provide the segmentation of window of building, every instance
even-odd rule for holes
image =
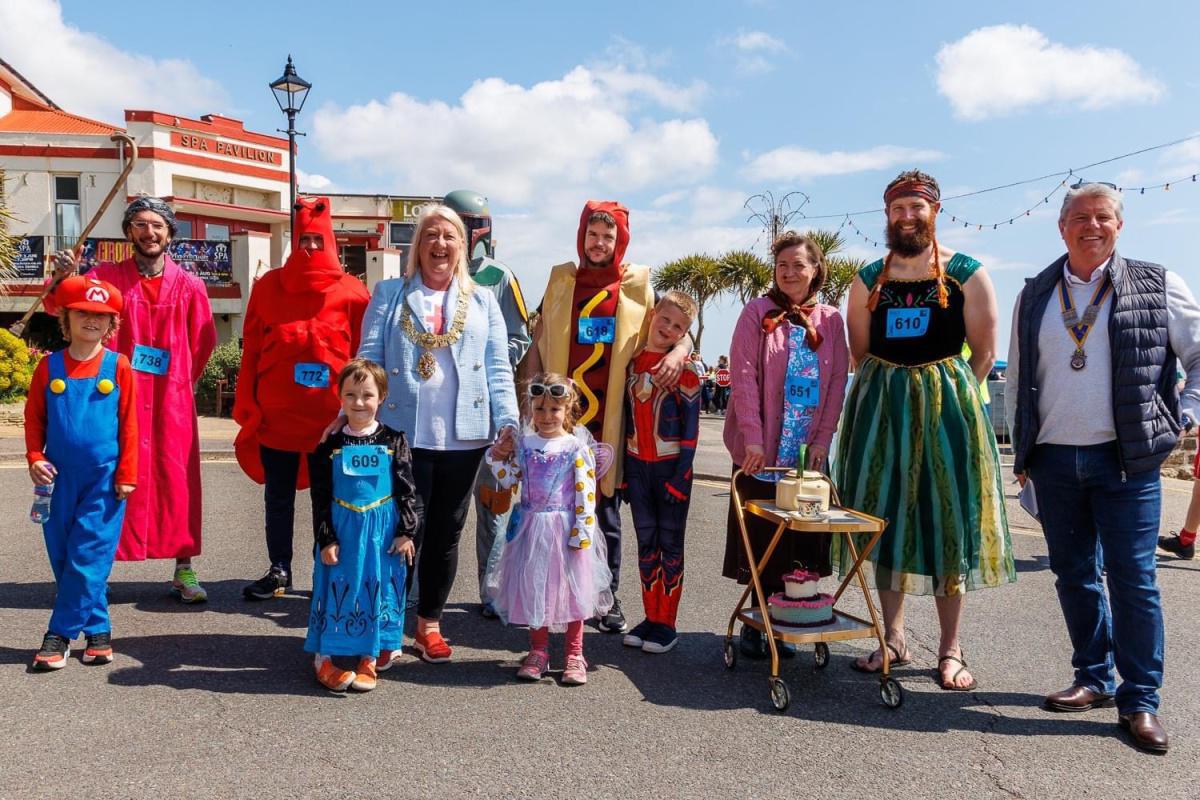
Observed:
[[[390,226],[389,246],[393,248],[406,248],[411,244],[415,229],[415,224],[409,223],[398,223],[392,222]]]
[[[176,238],[181,239],[192,239],[193,225],[191,220],[177,218],[177,231]]]
[[[212,241],[229,241],[230,237],[230,226],[226,224],[222,224],[207,222],[205,224],[205,239]]]
[[[82,230],[80,198],[80,179],[78,175],[69,176],[55,175],[54,180],[54,204],[56,232],[61,247],[73,246]]]

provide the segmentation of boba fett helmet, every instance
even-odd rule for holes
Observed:
[[[494,257],[494,245],[492,239],[492,226],[487,197],[473,190],[455,190],[446,194],[443,200],[444,205],[454,210],[462,219],[466,228],[469,244],[468,256],[471,261],[484,257]]]

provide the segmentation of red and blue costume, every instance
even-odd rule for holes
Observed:
[[[638,541],[639,568],[646,619],[674,629],[682,590],[685,533],[699,425],[701,379],[693,365],[686,365],[677,388],[667,392],[652,383],[653,371],[666,353],[643,351],[632,361],[626,387],[625,408],[628,429],[625,458],[625,497],[630,506]]]
[[[47,460],[57,471],[48,520],[43,525],[44,540],[58,590],[47,631],[70,641],[81,633],[89,636],[112,631],[107,599],[107,583],[121,535],[127,502],[117,499],[116,484],[137,484],[137,426],[133,372],[126,356],[104,348],[96,357],[80,362],[61,350],[48,356],[35,368],[25,409],[27,458],[30,464]],[[77,276],[64,281],[56,291],[60,306],[120,314],[122,295],[109,283]],[[93,294],[82,300],[84,291],[103,291],[102,301]]]

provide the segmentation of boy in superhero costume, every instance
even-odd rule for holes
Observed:
[[[696,360],[689,361],[675,390],[663,390],[654,384],[652,370],[688,332],[698,310],[694,300],[682,292],[671,291],[664,294],[655,309],[646,346],[631,362],[624,400],[628,434],[625,450],[625,498],[630,506],[638,542],[638,564],[645,618],[625,635],[623,644],[651,653],[665,653],[677,644],[676,619],[682,591],[684,564],[684,542],[700,416],[701,374]]]
[[[359,348],[362,318],[370,298],[362,281],[345,273],[338,261],[328,197],[308,197],[297,200],[291,253],[282,268],[269,271],[255,283],[246,311],[242,362],[236,390],[233,414],[241,429],[235,441],[236,458],[246,474],[264,487],[266,540],[270,565],[266,575],[243,589],[246,600],[262,600],[280,596],[291,586],[295,492],[308,486],[308,462],[328,425],[339,414],[340,404],[334,379]]]
[[[582,410],[580,420],[597,439],[614,447],[614,465],[602,479],[596,509],[599,526],[605,535],[614,596],[613,608],[598,622],[604,632],[623,632],[628,628],[617,596],[621,556],[619,503],[616,488],[621,484],[625,443],[623,396],[628,364],[646,341],[655,302],[648,266],[623,263],[630,238],[627,209],[617,202],[588,200],[581,215],[577,238],[580,265],[570,262],[553,267],[543,298],[534,342],[521,368],[525,376],[549,370],[570,376],[580,390]],[[692,349],[691,337],[685,336],[654,369],[654,382],[663,389],[675,388]]]

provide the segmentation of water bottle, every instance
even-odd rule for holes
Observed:
[[[51,498],[54,488],[54,482],[47,485],[34,484],[34,500],[30,512],[30,521],[36,524],[43,524],[49,521],[51,506]]]

